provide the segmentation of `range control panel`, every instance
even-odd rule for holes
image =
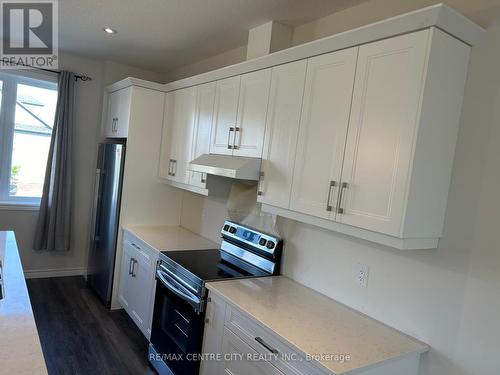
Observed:
[[[280,238],[263,233],[251,228],[229,221],[225,221],[224,225],[221,232],[223,238],[227,238],[236,240],[260,250],[268,253],[273,254],[278,247],[281,249],[282,240]]]

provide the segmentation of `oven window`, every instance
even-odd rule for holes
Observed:
[[[162,317],[160,321],[161,329],[176,345],[182,352],[187,353],[189,342],[190,318],[187,313],[179,310],[181,310],[180,306],[176,306],[170,298],[162,298],[161,305]]]
[[[164,360],[175,375],[183,375],[198,374],[199,362],[191,361],[186,361],[187,354],[200,353],[201,349],[204,324],[204,314],[197,314],[191,306],[185,301],[174,294],[158,280],[156,293],[151,337],[151,341],[158,353],[165,355],[169,355],[165,358],[174,358],[171,360]]]

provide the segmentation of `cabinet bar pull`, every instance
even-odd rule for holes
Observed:
[[[262,196],[264,193],[262,187],[262,186],[264,179],[264,173],[262,170],[259,174],[258,186],[258,190],[257,194],[258,196]]]
[[[345,189],[349,187],[349,185],[347,182],[343,182],[340,187],[339,193],[338,204],[337,213],[339,214],[343,214],[345,213],[345,209],[341,207],[342,205],[343,193]]]
[[[133,270],[132,270],[134,259],[135,258],[131,258],[129,264],[129,275],[133,275]]]
[[[175,176],[176,175],[177,165],[177,160],[174,159],[173,162],[173,171],[172,176]]]
[[[201,183],[206,183],[206,175],[205,173],[201,173]]]
[[[172,173],[172,165],[173,159],[169,159],[168,175],[170,176],[174,175]]]
[[[268,344],[260,337],[255,337],[255,341],[256,341],[272,353],[275,354],[279,354],[279,351]]]
[[[233,142],[233,147],[231,148],[235,149],[239,149],[239,145],[236,145],[236,134],[235,134]],[[234,129],[235,133],[241,131],[241,128],[239,127],[235,127]],[[241,137],[238,137],[238,141],[239,139]]]
[[[235,128],[231,127],[230,127],[228,132],[228,136],[227,147],[229,149],[233,149],[233,145],[230,144],[231,132],[235,131]]]
[[[328,211],[332,211],[334,207],[331,204],[331,199],[332,191],[337,184],[337,182],[335,181],[330,181],[329,186],[326,210]]]
[[[131,273],[132,277],[136,277],[137,276],[135,272],[135,266],[138,262],[138,261],[134,259],[133,258],[132,267]]]

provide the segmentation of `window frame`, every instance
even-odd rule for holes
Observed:
[[[47,74],[47,75],[36,72],[26,72],[15,71],[7,73],[0,71],[0,81],[2,81],[2,94],[0,108],[0,208],[15,209],[39,209],[41,198],[37,197],[13,197],[9,195],[14,134],[17,93],[17,85],[22,84],[47,89],[57,89],[57,76]]]

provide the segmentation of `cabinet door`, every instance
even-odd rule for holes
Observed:
[[[228,329],[224,327],[224,334],[223,338],[222,351],[229,358],[225,358],[224,365],[225,374],[238,375],[282,375],[284,374],[270,363],[261,359],[257,360],[252,360],[248,357],[257,356],[259,354]]]
[[[118,113],[119,104],[120,98],[120,91],[116,91],[108,94],[108,100],[107,117],[105,125],[105,130],[104,135],[109,138],[116,137],[116,120]]]
[[[172,152],[171,148],[172,140],[172,127],[174,103],[174,92],[169,92],[165,94],[164,114],[161,140],[160,157],[158,171],[158,177],[166,179],[171,179],[172,167]]]
[[[308,60],[303,107],[301,117],[290,204],[290,208],[296,211],[315,216],[328,219],[333,219],[335,202],[334,195],[340,180],[350,110],[358,47],[315,57]]]
[[[215,82],[211,82],[197,87],[195,119],[192,150],[190,161],[203,154],[208,154],[210,147],[210,136],[214,111],[215,93]],[[202,188],[206,188],[206,174],[204,173],[191,171],[189,173],[189,184]]]
[[[211,134],[210,153],[232,155],[235,136],[234,130],[236,126],[241,75],[221,80],[216,82],[215,116],[212,128]]]
[[[119,301],[123,308],[130,314],[132,314],[132,307],[134,303],[133,286],[131,274],[134,249],[128,244],[124,241],[123,246],[122,264],[120,274]]]
[[[173,180],[182,183],[189,183],[188,163],[191,161],[191,148],[192,144],[196,99],[196,87],[192,87],[174,91],[174,103],[172,129],[172,141],[171,145],[173,164]]]
[[[131,306],[131,315],[134,320],[145,336],[149,339],[151,332],[151,322],[153,305],[153,301],[151,301],[151,291],[154,286],[154,267],[152,266],[150,257],[137,250],[133,258],[131,273],[132,283],[132,290],[134,294],[134,302]]]
[[[262,159],[261,176],[258,199],[259,202],[287,209],[289,208],[296,149],[306,74],[307,59],[279,66],[272,69],[272,74],[269,103],[266,125],[264,146]]]
[[[116,111],[116,120],[114,128],[115,137],[124,138],[128,137],[128,131],[130,119],[130,114],[132,103],[132,96],[133,88],[129,87],[118,91],[118,105]]]
[[[191,87],[167,93],[166,97],[165,110],[159,171],[160,177],[186,184],[189,183],[188,164],[191,160],[191,151],[194,121],[196,98],[196,87]]]
[[[209,375],[222,373],[221,369],[222,361],[208,357],[212,353],[221,353],[222,347],[222,339],[224,331],[224,325],[226,306],[226,302],[211,292],[207,302],[202,352],[208,356],[202,359],[200,366],[200,375]]]
[[[234,150],[232,154],[236,156],[257,157],[261,157],[263,145],[269,94],[269,90],[271,79],[271,69],[266,69],[242,75],[241,79],[238,109],[238,117],[235,130]]]
[[[405,210],[409,178],[424,75],[428,33],[423,31],[368,44],[360,47],[349,130],[342,179],[347,185],[343,192],[341,206],[345,212],[337,214],[337,220],[350,225],[391,235],[399,235],[403,216]]]

